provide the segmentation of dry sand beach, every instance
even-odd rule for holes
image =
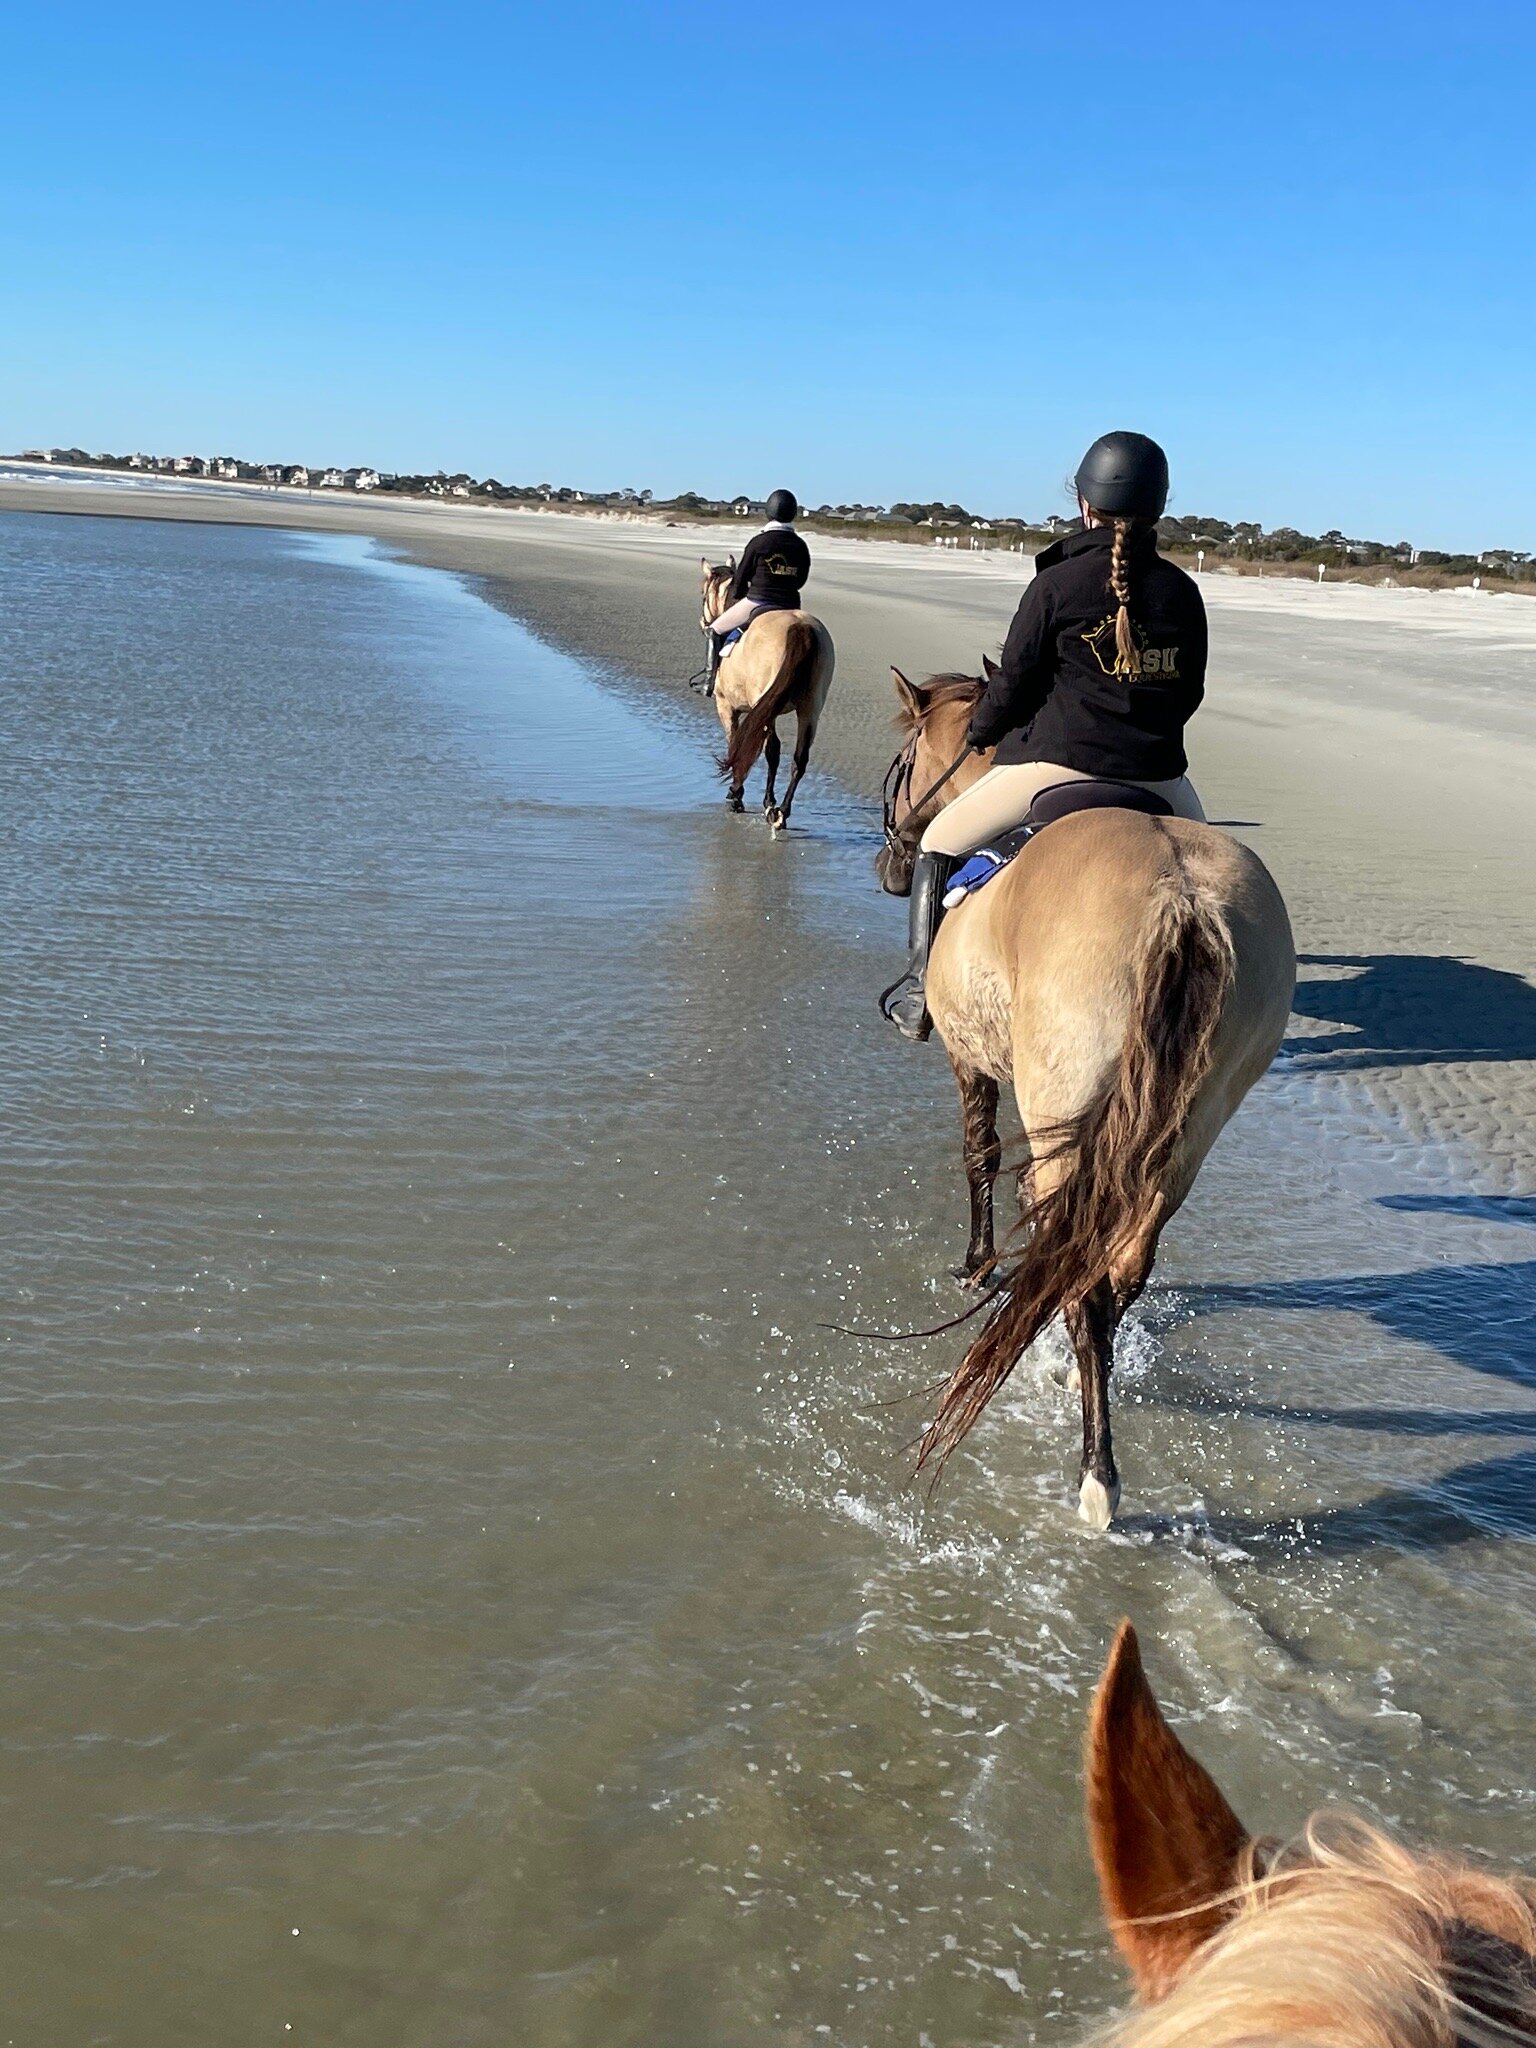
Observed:
[[[1520,596],[1398,590],[1212,575],[1201,582],[1213,618],[1210,692],[1192,737],[1192,770],[1209,813],[1251,839],[1281,883],[1296,925],[1313,1033],[1301,1055],[1387,1106],[1405,1134],[1453,1144],[1466,1172],[1491,1193],[1528,1189],[1536,1179],[1536,992],[1528,982],[1536,837],[1536,602]],[[415,562],[482,578],[484,593],[553,644],[679,697],[700,655],[695,613],[698,557],[740,546],[740,530],[345,499],[312,492],[166,487],[0,476],[0,508],[266,525],[372,535]],[[917,677],[948,668],[978,669],[981,651],[997,651],[1029,565],[1018,557],[817,538],[811,599],[837,641],[838,677],[813,766],[872,798],[892,751],[890,663]],[[901,918],[889,913],[893,958]]]

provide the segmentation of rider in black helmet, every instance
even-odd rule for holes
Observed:
[[[763,609],[799,609],[800,593],[810,573],[811,561],[808,547],[793,525],[800,509],[792,492],[777,488],[766,501],[767,526],[746,544],[727,595],[725,607],[709,627],[708,654],[708,684],[711,694],[725,636],[743,628]]]
[[[1001,661],[972,714],[967,740],[976,752],[995,748],[991,769],[936,816],[923,833],[912,877],[910,955],[906,973],[882,998],[882,1012],[908,1037],[925,1038],[930,1027],[923,990],[927,955],[942,912],[944,889],[955,861],[1021,825],[1043,789],[1071,780],[1096,779],[1140,785],[1164,799],[1175,814],[1200,820],[1204,814],[1186,772],[1183,727],[1203,698],[1208,643],[1204,605],[1196,582],[1157,552],[1156,527],[1170,488],[1167,458],[1158,444],[1140,433],[1106,433],[1088,449],[1075,479],[1083,526],[1041,552],[1007,637]]]

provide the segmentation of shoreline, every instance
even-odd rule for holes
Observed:
[[[1263,856],[1288,900],[1304,964],[1300,1014],[1330,1014],[1342,1037],[1314,1038],[1302,1026],[1296,1066],[1335,1076],[1387,1109],[1407,1141],[1450,1147],[1485,1193],[1536,1189],[1536,994],[1529,977],[1531,876],[1536,875],[1536,611],[1504,597],[1206,575],[1214,650],[1209,696],[1191,732],[1192,772],[1213,821],[1228,823]],[[39,481],[0,484],[0,509],[241,524],[368,535],[415,563],[474,578],[489,600],[559,648],[664,692],[713,727],[713,713],[684,687],[698,660],[697,568],[726,530],[567,514],[322,500],[275,490],[250,496]],[[815,773],[829,773],[869,802],[894,748],[891,662],[915,677],[978,663],[999,646],[1027,572],[1019,558],[818,537],[810,597],[838,644],[838,668],[797,826],[815,832]],[[894,958],[900,910],[886,904]]]

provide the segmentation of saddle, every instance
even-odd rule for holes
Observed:
[[[758,620],[770,613],[798,609],[798,603],[791,605],[780,604],[763,601],[743,626],[734,628],[719,638],[719,650],[721,659],[733,651],[737,644]]]
[[[952,909],[1001,872],[1041,829],[1078,811],[1115,808],[1161,817],[1174,815],[1173,807],[1165,798],[1139,786],[1105,778],[1059,782],[1038,792],[1023,823],[970,854],[950,878],[943,900],[944,909]]]

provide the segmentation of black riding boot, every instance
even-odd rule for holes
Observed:
[[[922,1042],[930,1036],[932,1025],[925,1000],[925,979],[930,949],[943,913],[943,896],[953,865],[952,856],[934,852],[918,852],[913,869],[909,905],[909,957],[905,973],[880,995],[880,1011],[907,1039]]]
[[[708,697],[714,697],[721,655],[721,639],[712,631],[706,631],[707,646],[704,694]]]

